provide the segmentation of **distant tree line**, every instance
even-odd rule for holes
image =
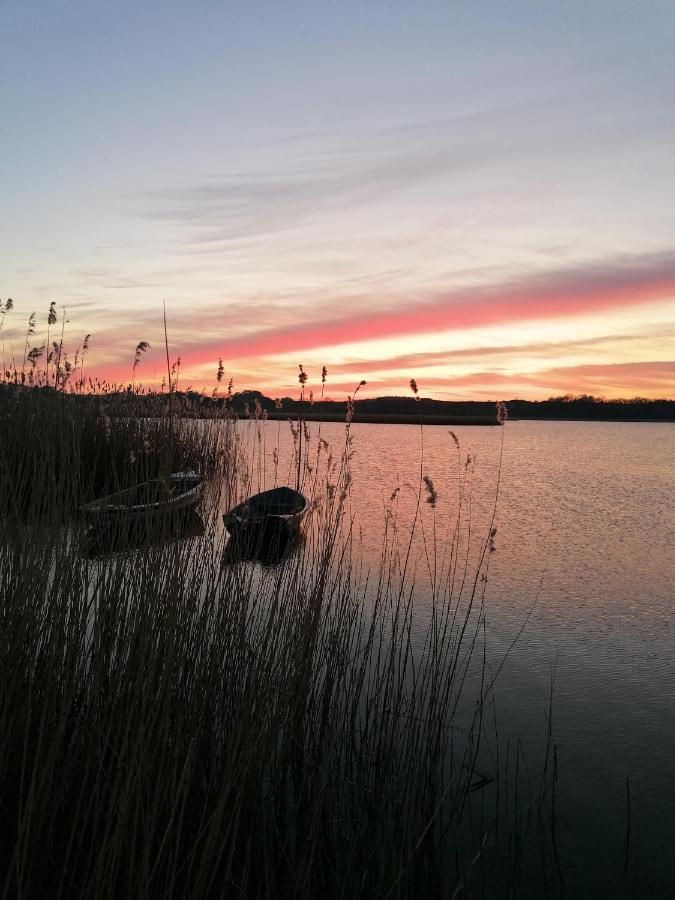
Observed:
[[[636,397],[628,399],[607,399],[586,394],[576,395],[569,394],[538,401],[515,399],[505,401],[509,418],[515,420],[574,420],[675,422],[675,400]],[[328,399],[311,401],[288,397],[271,398],[256,390],[247,390],[223,396],[211,395],[189,390],[173,392],[174,402],[186,401],[182,408],[187,415],[198,416],[222,411],[224,406],[240,417],[286,418],[301,415],[318,419],[324,414],[334,419],[346,416],[347,402]],[[425,420],[446,416],[474,418],[496,418],[496,405],[494,401],[445,401],[413,396],[386,396],[377,398],[356,398],[355,419],[361,414],[389,416],[402,416]],[[122,404],[123,410],[127,398],[132,399],[136,410],[146,405],[150,413],[167,398],[162,392],[134,393],[130,387],[126,390],[109,390],[103,393],[70,395],[75,403],[98,395],[108,405]],[[0,383],[0,401],[9,399],[21,390],[51,390],[44,387],[29,388],[9,383]]]
[[[638,397],[627,399],[607,399],[590,395],[567,395],[541,401],[513,400],[507,402],[510,417],[516,419],[552,419],[575,420],[630,421],[675,421],[675,400],[663,399],[650,399]]]
[[[590,395],[568,395],[537,401],[514,399],[505,402],[511,419],[543,419],[623,421],[675,421],[675,400],[636,398],[611,400]],[[387,396],[377,398],[356,400],[356,413],[398,414],[427,417],[447,415],[468,416],[494,416],[495,401],[447,401],[401,396]],[[268,415],[294,415],[310,411],[315,414],[346,412],[346,401],[325,400],[312,402],[285,397],[281,401],[281,411],[277,402],[258,391],[244,391],[233,395],[228,402],[238,415],[254,414],[255,409],[265,410]]]

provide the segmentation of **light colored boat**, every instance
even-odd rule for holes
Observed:
[[[84,505],[82,509],[88,524],[95,525],[128,522],[132,524],[137,522],[170,516],[195,508],[200,501],[204,486],[204,478],[193,471],[171,473],[168,477],[153,479],[130,488],[93,501]]]

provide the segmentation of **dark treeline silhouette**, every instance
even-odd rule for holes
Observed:
[[[558,420],[675,422],[675,400],[636,398],[610,400],[590,395],[565,395],[541,401],[513,399],[504,402],[511,420]],[[298,416],[311,420],[344,421],[347,414],[347,401],[326,399],[271,398],[256,390],[246,390],[227,395],[215,396],[190,390],[172,392],[173,402],[179,404],[183,414],[189,417],[214,414],[226,408],[239,417],[282,419]],[[354,419],[366,422],[424,422],[428,424],[444,424],[450,421],[471,424],[497,424],[496,401],[444,401],[416,396],[387,396],[376,398],[354,398]],[[97,396],[103,401],[111,414],[129,412],[127,400],[133,400],[135,414],[146,408],[149,415],[161,414],[168,396],[160,392],[135,392],[129,389],[109,390],[103,394],[70,394],[71,402],[89,402]],[[8,384],[0,384],[0,402],[9,399],[19,390],[54,391],[50,388],[29,388]]]
[[[510,419],[543,419],[622,421],[675,421],[675,400],[639,398],[612,400],[586,395],[568,395],[540,401],[513,399],[505,402]],[[363,416],[394,417],[409,417],[414,420],[452,417],[495,420],[496,401],[447,401],[401,396],[389,396],[377,398],[356,400],[355,419]],[[280,410],[275,400],[267,397],[260,392],[251,390],[234,394],[230,401],[233,410],[239,415],[255,415],[255,408],[264,410],[270,418],[300,415],[319,418],[324,415],[342,419],[346,414],[346,401],[319,400],[312,402],[283,397]]]
[[[513,419],[551,419],[574,420],[627,421],[675,421],[675,400],[637,398],[625,399],[607,399],[590,395],[552,397],[544,401],[511,400],[507,402],[509,414]]]

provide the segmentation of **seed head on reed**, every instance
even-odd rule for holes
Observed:
[[[504,424],[508,416],[508,411],[506,405],[503,401],[499,401],[496,405],[497,413],[497,422],[500,424]]]
[[[356,387],[352,395],[347,397],[347,409],[346,420],[347,424],[351,423],[354,414],[355,406],[354,399],[360,387],[364,386],[368,383],[364,380],[361,380]]]
[[[42,345],[39,347],[33,347],[27,355],[27,359],[33,368],[34,369],[38,361],[44,352],[46,346]]]
[[[218,384],[222,382],[224,375],[224,370],[223,361],[220,357],[218,361],[217,374],[216,376]]]
[[[22,373],[24,372],[28,351],[30,337],[35,333],[36,325],[36,316],[35,312],[32,312],[29,317],[25,340],[24,354],[23,358]]]
[[[431,507],[435,509],[438,498],[438,495],[436,491],[432,480],[430,476],[424,474],[423,479],[427,493],[426,501]]]
[[[327,378],[327,368],[323,364],[321,372],[321,400],[323,400],[326,380]]]
[[[13,309],[13,298],[8,298],[4,302],[0,299],[0,332],[4,324],[4,320],[7,313]]]
[[[47,320],[49,327],[57,322],[56,301],[51,300],[48,312],[48,318]]]
[[[304,370],[302,365],[300,363],[299,368],[298,380],[302,388],[304,388],[308,378],[307,374]]]
[[[451,430],[450,429],[448,433],[449,433],[456,447],[459,449],[459,441],[455,433]]]
[[[150,349],[150,345],[147,341],[141,340],[137,345],[135,349],[135,354],[134,358],[133,369],[135,370],[140,363],[142,354],[146,352]]]
[[[412,377],[409,382],[411,390],[415,396],[415,399],[419,399],[418,392],[418,386],[416,380]]]

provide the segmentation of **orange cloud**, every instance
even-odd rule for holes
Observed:
[[[413,300],[405,307],[377,313],[352,313],[347,317],[333,315],[315,323],[299,322],[215,341],[209,339],[187,362],[196,364],[222,356],[229,361],[295,352],[359,341],[508,324],[521,321],[585,316],[675,298],[675,253],[647,258],[636,262],[561,272],[525,279],[515,284],[440,295],[422,300]],[[331,306],[339,305],[339,298]],[[223,313],[223,324],[228,322]]]
[[[579,341],[539,342],[459,349],[447,354],[418,352],[400,353],[390,359],[360,359],[334,367],[340,383],[330,382],[336,396],[353,389],[353,376],[369,378],[368,394],[404,391],[411,369],[418,378],[425,366],[439,367],[464,358],[464,374],[444,378],[442,372],[429,373],[426,389],[441,395],[461,390],[471,394],[501,388],[517,393],[592,393],[667,396],[674,394],[670,362],[621,362],[622,347],[646,333],[640,332],[605,337],[584,337],[584,317],[664,302],[675,298],[675,252],[523,278],[516,283],[431,296],[383,312],[379,301],[377,311],[335,313],[341,301],[326,303],[310,324],[301,309],[290,322],[286,306],[282,326],[251,330],[251,314],[242,303],[227,306],[227,311],[184,318],[174,327],[171,356],[183,355],[183,387],[214,381],[203,372],[215,371],[218,357],[223,357],[228,375],[234,375],[237,387],[271,387],[272,393],[289,392],[284,371],[268,357],[283,354],[302,354],[320,347],[330,369],[329,347],[394,337],[399,348],[408,336],[509,325],[514,323],[563,319],[578,320]],[[556,356],[567,357],[602,342],[603,364],[548,368],[542,358],[540,371],[518,373],[518,359],[529,352],[554,360]],[[157,384],[166,368],[156,340],[153,353],[147,355],[138,376]],[[105,369],[108,377],[127,382],[131,371],[131,350],[128,362]],[[466,372],[466,366],[479,368],[499,356],[509,370]],[[228,336],[214,337],[224,327]],[[663,355],[654,345],[654,356]]]
[[[422,392],[431,389],[441,393],[451,391],[459,396],[473,394],[486,394],[495,399],[511,395],[511,391],[520,392],[521,396],[540,395],[544,396],[585,393],[610,397],[644,396],[654,398],[666,398],[675,396],[675,361],[652,361],[635,363],[593,364],[564,367],[549,368],[536,373],[511,373],[480,371],[449,377],[436,377],[428,384],[421,384]],[[368,382],[372,393],[403,393],[406,385],[402,377],[392,377]],[[337,384],[331,384],[331,390],[353,391],[353,381],[344,381]]]

